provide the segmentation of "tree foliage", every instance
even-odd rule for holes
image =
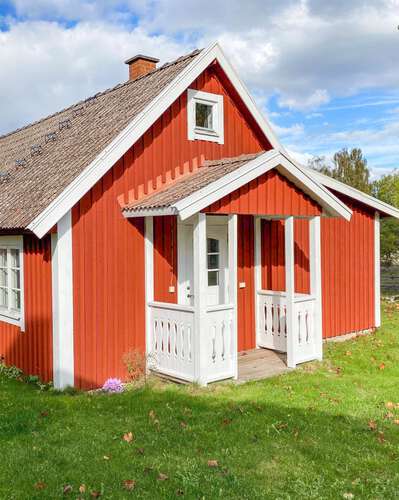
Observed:
[[[328,175],[340,181],[366,193],[371,194],[380,200],[399,208],[399,172],[395,172],[383,176],[374,182],[370,182],[370,173],[366,161],[360,148],[355,148],[349,151],[345,148],[334,154],[332,161],[328,162],[325,157],[315,157],[309,162],[309,166],[326,175]],[[388,217],[381,220],[381,260],[387,266],[399,261],[399,220]]]

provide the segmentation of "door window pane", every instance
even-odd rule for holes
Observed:
[[[219,284],[219,271],[209,271],[208,274],[208,286],[218,286]]]
[[[208,257],[208,269],[219,269],[219,255],[217,254],[209,254]]]
[[[11,267],[18,268],[20,267],[20,254],[19,250],[13,249],[12,248],[10,252],[11,256]]]
[[[6,267],[7,265],[7,249],[0,249],[0,267]]]
[[[6,287],[7,285],[7,269],[3,268],[0,268],[0,286],[2,286]]]
[[[14,288],[19,289],[20,287],[20,273],[19,269],[11,269],[11,288]]]
[[[7,289],[5,288],[1,288],[0,286],[0,307],[8,307],[8,298]]]
[[[207,241],[207,252],[210,253],[219,253],[219,240],[212,238],[208,238]]]

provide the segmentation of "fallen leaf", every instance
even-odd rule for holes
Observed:
[[[368,423],[368,428],[373,431],[375,431],[377,428],[377,424],[374,420],[370,420]]]
[[[90,495],[94,498],[98,498],[102,495],[101,494],[99,491],[93,490],[90,493]]]
[[[44,481],[39,481],[34,484],[34,488],[38,490],[42,490],[46,488],[47,487],[46,483],[42,482]]]
[[[183,421],[182,422],[181,420],[180,425],[182,428],[186,428],[187,427],[187,423]]]
[[[399,425],[399,419],[395,419],[394,421],[393,419],[393,423],[397,425]]]
[[[230,425],[232,421],[230,418],[225,418],[224,420],[223,418],[222,424],[225,425]]]
[[[143,449],[145,448],[137,448],[136,450],[138,454],[143,455],[144,455],[145,450]]]
[[[346,351],[346,356],[351,356],[352,354],[352,352],[350,351]]]
[[[73,487],[71,485],[67,484],[68,485],[64,485],[63,490],[63,494],[65,495],[71,493],[73,491]]]
[[[132,432],[128,432],[123,435],[123,439],[124,441],[129,443],[133,441],[133,436]]]
[[[123,482],[123,486],[126,490],[130,491],[134,489],[136,485],[136,481],[132,480],[126,480],[124,481]]]
[[[41,412],[40,415],[42,417],[47,417],[49,414],[50,413],[46,410],[45,410]]]
[[[155,420],[156,414],[154,410],[150,410],[149,413],[149,418],[153,420],[154,418]]]
[[[389,408],[390,409],[395,407],[395,404],[392,402],[390,401],[385,404],[386,408]]]
[[[160,473],[159,474],[157,478],[159,481],[163,481],[168,480],[168,476],[166,474]]]
[[[219,465],[217,460],[208,460],[207,465],[208,463],[208,467],[212,467],[212,468],[220,466]]]
[[[85,484],[83,484],[79,486],[79,491],[80,493],[84,493],[86,492],[86,488]]]
[[[110,457],[105,455],[103,457],[104,460],[110,460]]]
[[[378,440],[381,444],[385,442],[384,432],[380,431],[378,433]]]
[[[384,418],[388,419],[392,419],[394,416],[395,415],[391,412],[388,412],[385,416]]]
[[[348,499],[346,500],[350,500],[354,498],[354,494],[349,492],[347,492],[343,494],[343,498]]]
[[[281,422],[276,425],[276,429],[280,430],[284,429],[288,427],[288,424],[286,423]]]
[[[382,370],[386,369],[385,368],[385,364],[383,363],[382,363],[379,365],[379,369]]]

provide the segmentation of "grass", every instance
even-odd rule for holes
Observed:
[[[392,403],[399,403],[399,314],[392,305],[384,317],[384,326],[376,333],[347,342],[325,345],[325,362],[307,365],[291,373],[268,380],[241,385],[219,384],[206,389],[161,383],[120,395],[71,395],[42,392],[32,386],[0,377],[0,499],[93,498],[97,495],[107,499],[150,498],[229,498],[330,499],[345,498],[378,499],[397,498],[399,490],[399,426],[394,421],[399,418],[399,404],[394,409]],[[136,481],[133,490],[126,489],[125,480]],[[131,442],[123,440],[123,435],[132,432]],[[209,467],[208,460],[217,461],[217,466]]]

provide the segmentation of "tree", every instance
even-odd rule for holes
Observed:
[[[364,157],[360,148],[353,148],[349,152],[347,148],[343,148],[343,149],[334,154],[331,165],[330,165],[324,157],[315,157],[309,162],[309,166],[326,175],[330,176],[355,188],[367,193],[371,192],[372,185],[370,183],[370,173],[367,165],[367,161]]]
[[[399,221],[396,219],[388,217],[382,219],[380,228],[381,232],[381,259],[384,264],[391,265],[399,260]],[[395,172],[383,176],[374,182],[372,188],[372,194],[379,199],[396,207],[399,208],[399,172]]]

